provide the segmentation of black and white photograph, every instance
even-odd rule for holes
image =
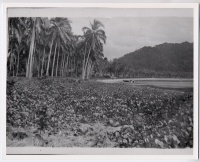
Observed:
[[[19,154],[24,154],[17,149],[36,148],[86,148],[113,149],[130,150],[140,150],[141,154],[145,154],[145,150],[181,150],[187,155],[192,155],[195,143],[194,138],[194,109],[198,108],[194,103],[194,74],[195,51],[194,46],[194,8],[166,7],[137,8],[93,7],[7,7],[7,45],[6,90],[6,149],[15,148]]]

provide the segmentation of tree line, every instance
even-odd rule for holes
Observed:
[[[105,74],[114,76],[120,78],[193,78],[193,73],[191,72],[187,72],[181,71],[178,72],[157,70],[141,68],[134,68],[127,64],[119,62],[118,60],[114,59],[114,60],[108,63],[104,71],[105,71]]]
[[[113,60],[108,67],[108,72],[112,73],[117,77],[145,77],[143,78],[150,77],[158,77],[175,78],[179,77],[188,78],[192,78],[193,76],[193,43],[185,42],[181,43],[165,43],[157,45],[153,47],[146,47],[146,46],[134,51],[127,54],[119,58]]]
[[[103,54],[103,46],[106,42],[106,35],[104,29],[104,25],[100,21],[96,20],[90,23],[90,27],[82,27],[83,35],[77,35],[72,32],[71,20],[67,18],[58,17],[54,18],[38,17],[31,17],[27,18],[23,17],[15,17],[13,18],[8,18],[8,45],[7,66],[7,70],[8,76],[18,76],[23,75],[29,78],[36,77],[49,76],[53,77],[62,76],[80,76],[84,79],[88,79],[91,75],[93,71],[99,71],[103,62],[107,61]]]

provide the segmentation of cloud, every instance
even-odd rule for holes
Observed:
[[[68,17],[72,22],[72,29],[74,33],[78,35],[83,34],[82,27],[86,26],[90,27],[90,21],[97,19],[103,23],[105,27],[105,31],[107,36],[107,42],[104,48],[104,55],[110,59],[123,56],[124,54],[128,53],[145,46],[154,46],[165,42],[172,43],[180,43],[186,41],[193,42],[193,9],[177,8],[150,8],[152,9],[144,8],[44,8],[8,8],[8,17],[15,17],[19,16],[24,17],[32,16],[43,17],[45,16],[50,17]]]
[[[193,18],[168,17],[160,18],[161,17],[154,18],[156,17],[151,17],[147,18],[126,18],[110,19],[110,21],[106,23],[106,31],[109,43],[105,45],[104,55],[111,59],[122,56],[127,53],[132,52],[137,49],[146,46],[155,46],[155,45],[167,42],[172,43],[180,43],[186,41],[193,42]]]
[[[180,43],[186,41],[193,42],[193,17],[116,17],[114,18],[97,18],[104,24],[107,37],[107,42],[104,46],[104,55],[109,59],[120,57],[128,53],[136,50],[145,46],[154,46],[165,42],[172,43]],[[82,34],[82,26],[90,26],[90,21],[94,21],[94,18],[89,17],[87,18],[71,18],[73,23],[72,24],[72,28],[75,34]]]

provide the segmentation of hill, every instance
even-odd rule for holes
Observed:
[[[130,53],[124,55],[124,56],[117,59],[114,59],[113,63],[118,64],[127,68],[122,68],[125,69],[131,69],[136,71],[140,70],[147,71],[161,72],[166,73],[177,73],[175,74],[182,73],[192,74],[190,76],[192,75],[193,69],[193,43],[185,42],[181,43],[165,43],[151,47],[146,47],[146,46],[140,49]],[[121,72],[124,71],[123,69]]]
[[[129,53],[118,59],[116,61],[120,63],[128,65],[135,69],[149,69],[158,71],[162,71],[183,72],[193,72],[193,43],[184,42],[184,43],[179,44],[175,43],[175,44],[170,43],[166,43],[162,44],[152,47],[144,47],[136,51]]]

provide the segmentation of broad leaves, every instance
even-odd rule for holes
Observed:
[[[67,138],[69,134],[73,135],[80,136],[84,139],[85,134],[89,133],[96,137],[100,136],[107,141],[106,145],[101,142],[97,143],[93,142],[94,147],[108,146],[127,147],[179,148],[193,147],[193,94],[189,92],[185,92],[170,90],[156,89],[148,87],[139,87],[121,84],[109,84],[92,81],[84,82],[79,83],[67,78],[46,78],[44,79],[34,79],[30,80],[22,79],[13,84],[8,83],[7,100],[7,123],[14,127],[19,127],[27,128],[31,127],[35,128],[39,131],[46,132],[50,135],[61,135]],[[95,123],[100,123],[105,126],[102,134],[89,131],[88,126]],[[108,132],[109,127],[118,129],[113,132]],[[65,133],[73,128],[72,132]],[[80,133],[73,132],[78,129]],[[81,123],[89,125],[81,125]]]

